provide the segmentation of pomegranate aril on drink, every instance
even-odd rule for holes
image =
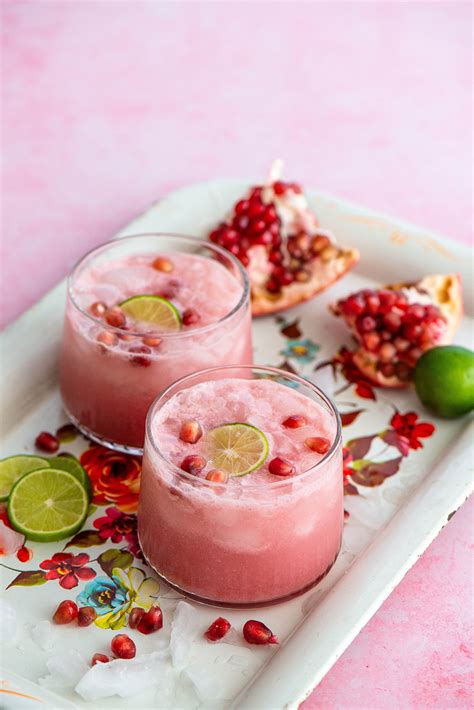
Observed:
[[[187,420],[182,423],[180,430],[179,437],[184,442],[193,444],[197,442],[202,436],[203,432],[200,423],[196,420]]]
[[[257,645],[278,644],[279,642],[277,638],[269,628],[260,621],[250,620],[244,624],[243,633],[244,638],[248,643]]]
[[[204,469],[207,464],[206,460],[202,456],[196,455],[190,455],[185,457],[181,463],[180,468],[185,471],[193,475],[197,475]]]
[[[103,346],[107,346],[111,347],[115,346],[118,342],[118,337],[114,332],[104,330],[99,332],[96,338],[97,342],[98,342]],[[103,348],[104,351],[107,348]]]
[[[128,626],[133,629],[136,629],[142,617],[145,613],[144,609],[140,607],[134,607],[130,613],[128,619]]]
[[[112,639],[111,646],[112,653],[117,657],[123,659],[130,659],[135,657],[136,653],[136,647],[134,642],[128,635],[124,634],[118,634]]]
[[[126,319],[125,315],[118,305],[107,309],[104,315],[106,322],[111,326],[119,328],[125,325]]]
[[[161,344],[162,340],[162,339],[156,336],[147,336],[142,338],[142,340],[143,344],[149,347],[157,347]]]
[[[89,311],[93,316],[98,318],[103,317],[107,309],[107,305],[102,302],[95,302],[89,307]]]
[[[160,607],[156,606],[153,606],[142,615],[136,627],[139,632],[143,634],[150,634],[162,628],[163,624],[163,615]]]
[[[331,444],[330,440],[324,437],[312,437],[305,439],[305,445],[310,449],[320,454],[324,454],[328,452],[330,448]]]
[[[97,664],[98,663],[108,663],[110,660],[108,656],[104,654],[100,653],[95,653],[97,654],[94,654],[91,660],[91,666],[93,666]]]
[[[152,263],[153,269],[163,272],[168,273],[173,272],[174,266],[171,260],[167,258],[163,257],[156,257]]]
[[[83,627],[88,626],[95,621],[97,617],[97,613],[94,607],[90,606],[85,606],[87,607],[82,607],[78,609],[78,614],[77,618],[79,626]]]
[[[184,326],[194,325],[200,321],[200,316],[193,308],[185,309],[182,315],[182,321]]]
[[[209,627],[204,633],[204,637],[211,642],[216,642],[222,639],[228,632],[231,629],[231,625],[229,621],[222,617],[218,617]]]
[[[130,347],[128,352],[132,354],[130,357],[130,362],[135,365],[143,367],[147,367],[151,365],[152,361],[150,357],[147,357],[151,354],[151,350],[148,346],[142,345],[144,346],[136,346]]]
[[[228,473],[217,469],[213,469],[206,474],[206,480],[213,482],[220,483],[227,483],[229,479]]]
[[[68,624],[77,619],[78,615],[78,609],[77,605],[74,601],[70,600],[65,600],[60,603],[52,617],[54,622],[59,625]]]
[[[307,419],[302,415],[291,415],[285,419],[282,423],[283,427],[294,429],[303,427],[307,425]]]
[[[37,437],[35,441],[35,446],[40,450],[47,453],[55,453],[59,448],[60,443],[58,438],[52,434],[48,432],[41,432]]]
[[[274,475],[285,477],[291,476],[295,474],[296,470],[294,466],[290,462],[285,459],[281,457],[276,457],[270,461],[268,465],[269,472]]]

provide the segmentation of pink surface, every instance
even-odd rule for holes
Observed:
[[[470,5],[466,3],[282,3],[242,4],[101,2],[73,3],[4,2],[2,7],[4,40],[2,103],[3,143],[2,291],[0,317],[4,326],[58,282],[82,252],[106,239],[160,195],[183,184],[219,176],[261,176],[276,155],[285,158],[289,174],[305,183],[422,224],[461,241],[470,239],[471,211]],[[470,636],[471,547],[468,542],[473,506],[466,504],[306,702],[308,708],[453,708],[469,706]]]

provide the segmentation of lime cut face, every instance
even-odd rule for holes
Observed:
[[[11,490],[16,481],[25,474],[36,469],[48,467],[50,465],[48,460],[44,458],[31,455],[16,455],[4,459],[0,461],[0,501],[7,500]]]
[[[438,416],[446,418],[455,418],[463,415],[474,409],[474,352],[461,346],[448,345],[433,348],[424,353],[415,366],[414,381],[417,393],[423,404]]]
[[[182,321],[179,311],[171,302],[164,298],[158,296],[148,295],[138,295],[121,302],[120,307],[126,316],[134,321],[152,324],[160,331],[174,332],[180,330]]]
[[[16,482],[10,494],[8,506],[8,516],[13,527],[31,540],[43,542],[56,541],[67,537],[78,531],[86,519],[89,503],[88,495],[84,486],[69,472],[50,468],[42,468],[26,474]]]
[[[92,498],[92,487],[90,479],[87,473],[77,459],[67,456],[59,456],[49,459],[49,465],[56,470],[63,470],[72,474],[85,488],[88,494],[89,502]]]
[[[251,425],[242,423],[230,423],[214,428],[206,434],[206,443],[209,455],[215,468],[225,471],[232,477],[244,476],[261,467],[264,463],[268,455],[269,447],[267,439],[259,429]]]

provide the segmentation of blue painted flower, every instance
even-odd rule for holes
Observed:
[[[80,606],[93,606],[98,616],[117,611],[122,607],[129,604],[128,591],[121,583],[118,577],[114,576],[110,577],[97,577],[86,585],[83,591],[78,595],[77,600]]]
[[[315,357],[320,348],[320,346],[308,338],[303,339],[288,339],[286,348],[279,352],[285,357],[298,359],[301,363],[310,363]]]

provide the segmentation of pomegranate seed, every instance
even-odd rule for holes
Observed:
[[[265,207],[263,215],[263,218],[267,224],[267,225],[276,221],[277,219],[277,214],[275,208],[275,207],[271,204]]]
[[[204,633],[204,637],[211,642],[215,642],[221,640],[228,632],[231,628],[231,625],[229,621],[222,617],[218,617],[209,627]]]
[[[265,207],[261,201],[257,200],[252,200],[248,208],[247,213],[250,218],[254,218],[258,217],[264,213]]]
[[[412,370],[406,363],[402,362],[398,362],[395,366],[395,371],[398,378],[402,381],[407,381],[411,379]]]
[[[356,316],[361,315],[364,311],[365,306],[362,300],[358,296],[354,295],[349,297],[344,301],[339,306],[342,312],[346,315],[352,316]]]
[[[240,214],[247,211],[249,207],[249,203],[248,200],[240,200],[235,206],[234,210],[236,214]]]
[[[157,270],[162,272],[169,273],[173,271],[174,267],[172,262],[168,259],[164,257],[157,257],[152,263],[153,268]]]
[[[157,347],[161,344],[162,340],[161,338],[154,336],[147,336],[142,338],[142,341],[144,345],[151,347]]]
[[[286,191],[286,184],[281,181],[277,181],[273,183],[273,189],[275,193],[275,194],[280,196],[284,194]]]
[[[181,469],[193,475],[198,475],[205,467],[207,463],[205,459],[198,455],[190,455],[185,457],[181,463]]]
[[[296,272],[295,276],[295,280],[300,283],[305,283],[309,281],[311,277],[311,275],[308,271],[304,270],[300,270]]]
[[[396,349],[394,345],[388,342],[382,344],[378,353],[378,357],[382,363],[388,363],[392,361],[396,354]]]
[[[104,654],[100,653],[96,653],[92,658],[91,662],[91,666],[93,666],[97,664],[98,663],[107,663],[110,661],[109,657]]]
[[[362,334],[370,332],[374,330],[376,326],[376,322],[373,317],[369,316],[359,316],[356,320],[356,327],[359,333]]]
[[[203,432],[201,426],[197,420],[187,420],[182,423],[179,435],[179,438],[184,442],[193,444],[197,442],[202,436]]]
[[[383,319],[383,323],[386,328],[391,332],[396,332],[401,326],[401,316],[394,312],[389,312],[384,315]]]
[[[152,606],[149,610],[142,615],[136,627],[139,632],[143,634],[149,634],[162,628],[163,624],[163,615],[159,606]]]
[[[96,338],[97,341],[103,345],[108,346],[115,346],[118,342],[118,338],[115,333],[108,331],[104,330],[100,331]],[[107,348],[103,348],[104,352]]]
[[[378,292],[378,296],[380,301],[381,311],[384,313],[388,313],[392,309],[395,304],[397,300],[397,295],[395,292],[387,290],[382,290]]]
[[[107,305],[102,302],[94,302],[89,308],[89,312],[95,317],[102,317],[105,313],[107,309]]]
[[[414,365],[417,361],[421,356],[423,354],[421,349],[419,348],[412,348],[409,352],[409,356],[411,361]]]
[[[134,346],[129,349],[129,353],[135,353],[137,354],[130,357],[130,362],[135,365],[145,367],[149,367],[152,363],[151,359],[147,355],[151,354],[151,349],[146,346]]]
[[[227,483],[229,478],[228,473],[217,469],[213,469],[206,474],[206,480],[219,483]]]
[[[96,620],[97,614],[95,608],[91,606],[87,606],[79,608],[78,613],[78,625],[82,627],[88,626]]]
[[[283,258],[281,252],[276,250],[272,250],[269,255],[269,259],[270,263],[276,264],[280,264]]]
[[[200,321],[200,316],[193,308],[188,308],[183,312],[182,317],[183,326],[187,326],[195,324]]]
[[[305,439],[304,444],[310,449],[320,454],[324,454],[328,452],[330,448],[331,444],[327,438],[323,437],[313,437]]]
[[[274,644],[278,644],[279,642],[277,638],[268,627],[263,624],[261,621],[249,620],[244,624],[243,633],[244,638],[248,643],[257,645]]]
[[[312,249],[313,253],[318,253],[322,251],[326,248],[331,244],[330,240],[327,236],[321,235],[316,235],[312,241]]]
[[[280,284],[274,279],[269,279],[266,284],[265,286],[267,290],[271,293],[278,293],[281,289]]]
[[[29,548],[25,546],[22,546],[17,552],[16,554],[17,558],[20,562],[25,563],[31,560],[33,556],[33,551]]]
[[[252,189],[250,193],[250,198],[259,198],[261,197],[262,189],[261,187],[257,186],[253,188]]]
[[[409,341],[401,337],[396,337],[393,342],[395,347],[397,351],[401,352],[405,352],[410,346],[410,345]]]
[[[403,334],[408,340],[412,342],[416,341],[421,334],[422,330],[421,325],[416,323],[407,323],[403,328]]]
[[[249,224],[249,218],[245,215],[238,215],[240,216],[235,216],[232,221],[232,225],[238,230],[242,232],[246,230]]]
[[[422,320],[425,314],[425,310],[423,306],[418,304],[413,304],[408,307],[405,317],[413,321]]]
[[[270,472],[274,475],[285,477],[294,475],[296,470],[294,466],[289,462],[285,459],[281,457],[276,457],[270,461],[268,467]]]
[[[304,416],[300,415],[293,415],[288,417],[282,422],[282,426],[294,429],[303,427],[307,425],[307,420]]]
[[[374,315],[378,313],[380,308],[380,301],[378,295],[374,293],[367,297],[366,301],[366,305],[368,312]]]
[[[364,347],[368,350],[372,351],[376,349],[380,343],[380,336],[375,332],[370,332],[364,335],[363,334],[363,339]]]
[[[380,367],[379,368],[382,373],[385,377],[391,377],[394,375],[395,371],[395,366],[391,363],[380,363]]]
[[[65,624],[70,623],[75,620],[78,616],[78,608],[75,602],[71,600],[65,600],[60,603],[55,612],[52,618],[55,624]]]
[[[144,609],[140,607],[134,607],[130,613],[128,619],[128,626],[133,629],[136,629],[142,617],[145,613]]]
[[[329,246],[328,246],[320,252],[320,257],[323,262],[328,262],[335,258],[338,252],[337,248],[331,245]]]
[[[126,324],[126,319],[124,314],[122,310],[118,306],[114,306],[114,307],[107,309],[105,313],[105,319],[108,324],[114,327],[119,328]]]
[[[52,434],[48,432],[41,432],[37,437],[35,441],[35,446],[42,451],[49,453],[55,453],[59,448],[60,443],[58,438]]]
[[[111,644],[111,648],[112,652],[116,657],[124,659],[130,659],[136,656],[136,648],[135,644],[131,638],[125,634],[117,634],[112,640]]]

